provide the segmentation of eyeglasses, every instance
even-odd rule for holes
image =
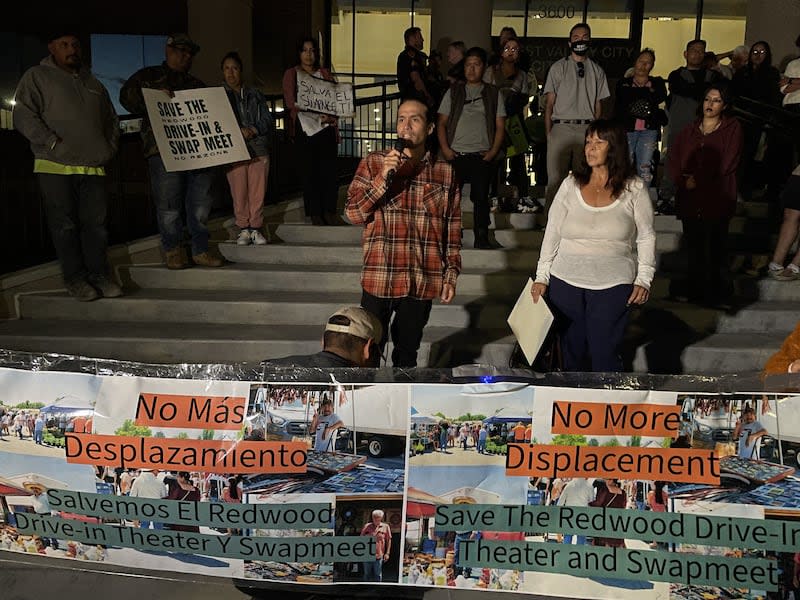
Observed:
[[[712,103],[716,104],[725,102],[720,98],[715,98],[707,97],[703,99],[705,100],[703,101]]]
[[[577,73],[579,78],[583,78],[585,75],[585,65],[581,62],[576,62],[577,68]]]
[[[516,54],[520,52],[520,48],[508,47],[506,48],[504,48],[503,52],[506,53],[512,53]]]
[[[755,49],[750,52],[753,54],[766,54],[767,51],[764,49]]]

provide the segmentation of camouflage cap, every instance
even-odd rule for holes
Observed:
[[[193,56],[198,53],[201,47],[195,43],[186,33],[174,33],[167,38],[167,45],[176,48],[187,48]]]

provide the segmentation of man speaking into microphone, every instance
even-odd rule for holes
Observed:
[[[349,189],[345,213],[353,224],[363,224],[362,306],[377,316],[384,328],[380,346],[383,351],[391,330],[393,347],[392,366],[405,368],[415,367],[424,329],[430,315],[433,299],[438,297],[445,304],[450,303],[455,295],[456,281],[461,269],[461,222],[460,191],[450,164],[433,156],[428,148],[428,140],[435,128],[428,107],[420,101],[408,99],[400,104],[397,115],[398,142],[392,150],[373,152],[361,160]]]

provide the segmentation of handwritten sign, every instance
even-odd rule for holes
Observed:
[[[351,117],[355,115],[354,94],[352,85],[344,83],[336,83],[319,78],[313,77],[305,73],[297,72],[297,106],[302,110],[334,115],[340,117]]]
[[[155,139],[167,172],[204,168],[247,160],[250,156],[235,116],[223,87],[214,87],[177,91],[172,98],[161,90],[142,89]]]

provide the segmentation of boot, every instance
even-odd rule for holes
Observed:
[[[180,246],[164,251],[165,257],[165,263],[167,268],[171,270],[177,270],[186,268],[188,264],[184,251]]]
[[[490,244],[488,233],[488,229],[484,228],[478,228],[474,230],[474,248],[479,249],[491,249],[494,247]]]

